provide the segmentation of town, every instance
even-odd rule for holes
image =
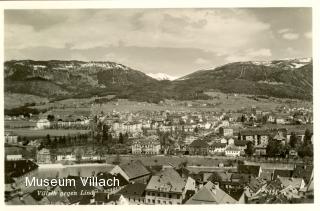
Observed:
[[[274,110],[263,110],[256,106],[252,106],[235,111],[185,110],[142,110],[129,112],[96,110],[87,115],[64,114],[58,113],[26,115],[5,115],[5,200],[7,204],[203,204],[246,203],[251,204],[274,203],[313,203],[313,128],[312,107],[279,107]],[[61,178],[74,179],[76,186],[24,187],[25,177]],[[93,176],[102,179],[117,178],[120,186],[90,186],[81,184],[81,178]],[[38,191],[59,192],[66,194],[46,194],[38,195]]]

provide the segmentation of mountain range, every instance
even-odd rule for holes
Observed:
[[[178,78],[164,73],[148,73],[147,75],[155,79],[160,81],[163,80],[167,80],[172,81]]]
[[[96,96],[115,95],[119,98],[126,98],[139,101],[158,102],[164,99],[188,100],[193,99],[210,99],[204,92],[212,90],[227,93],[240,93],[256,95],[263,95],[282,98],[291,98],[311,100],[313,87],[312,82],[312,71],[313,67],[311,58],[306,58],[302,59],[290,59],[259,62],[250,61],[248,62],[235,62],[220,66],[213,69],[200,70],[181,78],[175,79],[163,74],[153,75],[144,73],[121,64],[110,62],[99,62],[69,61],[51,60],[47,61],[17,60],[6,61],[4,65],[4,82],[5,93],[15,93],[30,94],[38,96],[47,97],[52,100],[72,98],[80,98]]]

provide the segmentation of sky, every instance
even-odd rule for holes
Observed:
[[[5,60],[21,59],[44,60],[54,60],[114,61],[146,73],[164,73],[177,77],[183,76],[198,70],[209,69],[227,63],[241,61],[252,61],[312,57],[312,10],[308,8],[207,8],[203,9],[116,9],[40,10],[5,10]]]

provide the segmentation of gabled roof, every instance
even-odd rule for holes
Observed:
[[[279,177],[278,179],[284,187],[286,187],[290,186],[299,190],[303,181],[303,179],[301,178],[285,177]]]
[[[184,189],[186,182],[178,173],[178,172],[171,168],[167,168],[153,176],[151,178],[146,188],[146,190],[159,191],[163,192],[167,192],[182,193]]]
[[[15,161],[5,161],[5,174],[7,174],[9,176],[14,178],[23,176],[25,174],[34,170],[38,168],[38,165],[33,162],[29,160],[17,160]]]
[[[187,201],[186,204],[223,204],[232,203],[236,203],[238,202],[224,191],[218,187],[213,184],[213,183],[209,181],[206,185],[205,185]]]
[[[266,183],[262,178],[251,178],[249,184],[248,182],[248,187],[255,193],[261,189]]]
[[[120,187],[124,186],[128,184],[128,181],[120,174],[113,175],[109,173],[98,173],[97,176],[98,179],[104,179],[106,181],[109,179],[113,180],[113,178],[118,179],[119,181],[119,185]],[[107,185],[102,188],[106,189],[115,188],[112,186],[107,186]]]
[[[313,173],[313,165],[309,165],[297,164],[294,169],[292,175],[293,177],[298,178],[303,178],[307,184],[309,182]]]
[[[120,165],[119,167],[128,175],[129,179],[132,179],[147,175],[151,174],[151,172],[143,165],[141,161],[138,160],[127,164]]]
[[[274,169],[274,174],[273,179],[276,179],[278,176],[283,177],[292,177],[293,171],[294,170],[280,169],[276,169],[275,171]]]
[[[126,197],[141,197],[143,196],[147,185],[146,184],[138,183],[132,183],[134,184],[129,184],[122,189],[118,192],[117,193],[117,194],[121,194]]]

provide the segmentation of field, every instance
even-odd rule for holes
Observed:
[[[91,132],[88,130],[75,130],[69,129],[71,130],[63,129],[56,130],[54,129],[41,130],[31,129],[16,129],[12,130],[7,130],[5,131],[12,132],[17,135],[23,137],[44,137],[48,135],[48,134],[52,137],[66,136],[71,135],[81,134],[85,134]]]
[[[259,98],[251,95],[237,94],[227,94],[216,92],[207,92],[206,94],[210,95],[213,99],[207,100],[180,101],[172,100],[166,100],[158,104],[143,102],[131,101],[124,99],[120,99],[100,104],[94,103],[96,98],[70,99],[52,102],[32,107],[33,108],[48,110],[48,113],[52,113],[58,115],[84,115],[97,114],[103,112],[110,112],[114,111],[125,112],[150,111],[158,111],[162,110],[175,111],[183,111],[187,112],[198,111],[237,111],[244,108],[250,108],[253,106],[261,110],[274,110],[280,107],[286,106],[289,107],[297,107],[312,108],[312,102],[308,101],[293,99],[283,99],[270,97],[268,98]]]
[[[23,94],[9,93],[5,93],[4,96],[4,105],[5,109],[10,109],[18,107],[23,106],[27,103],[35,103],[36,105],[45,104],[49,102],[47,98],[37,96],[33,95]]]

